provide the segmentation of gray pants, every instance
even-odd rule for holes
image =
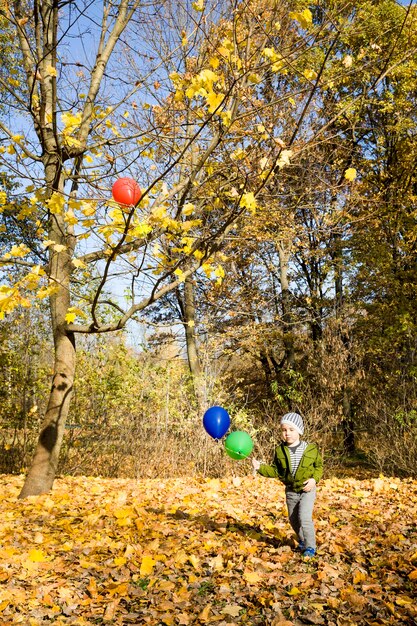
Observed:
[[[313,510],[316,494],[316,488],[308,492],[297,493],[286,489],[286,500],[288,511],[289,520],[292,527],[300,541],[304,542],[306,548],[312,548],[316,549],[315,527],[312,518]]]

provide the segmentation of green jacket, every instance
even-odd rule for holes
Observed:
[[[293,491],[300,492],[303,490],[304,482],[313,477],[317,484],[323,475],[323,462],[318,448],[316,444],[308,444],[304,452],[297,470],[295,476],[292,476],[291,471],[290,454],[286,443],[281,443],[276,449],[272,465],[262,464],[257,472],[263,476],[278,478],[288,487]]]

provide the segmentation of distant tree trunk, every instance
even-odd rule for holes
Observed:
[[[348,332],[343,327],[341,318],[344,301],[343,292],[343,261],[342,240],[340,235],[333,235],[333,245],[332,256],[334,271],[335,299],[335,306],[336,316],[339,321],[339,333],[341,341],[347,353],[347,375],[350,376],[352,369],[350,350],[350,340]],[[356,449],[355,426],[349,387],[349,381],[345,382],[342,388],[342,406],[343,418],[342,422],[343,438],[343,446],[345,454],[349,456],[355,453]],[[335,197],[331,202],[336,203]]]
[[[349,456],[353,455],[356,451],[356,447],[355,426],[353,416],[352,404],[349,395],[345,387],[343,391],[343,420],[342,424],[343,432],[343,446],[345,454]]]
[[[280,279],[282,298],[283,339],[285,354],[284,367],[291,369],[294,367],[295,355],[292,324],[291,297],[291,293],[289,288],[288,271],[288,267],[290,255],[290,250],[280,243],[278,247],[279,260],[280,264]]]
[[[204,395],[202,387],[202,370],[199,356],[195,330],[196,328],[196,312],[193,279],[187,278],[184,282],[182,295],[178,290],[177,295],[183,321],[186,341],[187,357],[193,384],[194,392],[200,408],[203,408]]]

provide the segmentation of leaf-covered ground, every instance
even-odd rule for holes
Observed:
[[[283,489],[276,480],[252,477],[217,480],[178,479],[166,480],[109,480],[82,477],[58,479],[51,494],[18,502],[17,498],[23,477],[0,476],[2,498],[0,524],[0,624],[53,625],[126,624],[179,625],[216,623],[285,626],[308,624],[347,625],[417,624],[415,592],[417,577],[417,481],[382,478],[366,479],[329,479],[321,483],[315,513],[319,547],[317,560],[303,562],[295,548],[285,511]]]

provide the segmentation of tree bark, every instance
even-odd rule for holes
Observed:
[[[333,247],[332,256],[334,271],[335,299],[335,307],[336,317],[339,323],[339,333],[340,339],[347,353],[347,368],[346,377],[353,375],[352,361],[350,351],[350,340],[348,332],[344,330],[342,316],[344,300],[343,291],[343,243],[340,234],[333,234]],[[349,456],[355,453],[356,447],[355,426],[349,387],[349,381],[345,381],[342,388],[342,407],[343,417],[342,421],[343,437],[343,445],[344,453]],[[336,198],[332,198],[332,204],[336,205]]]
[[[59,454],[65,430],[65,426],[72,394],[75,369],[75,345],[73,335],[57,331],[55,339],[55,360],[52,386],[46,413],[33,459],[19,498],[47,493],[52,487],[58,466]]]
[[[195,395],[200,408],[203,409],[204,395],[202,385],[202,370],[198,350],[195,330],[196,320],[195,298],[192,278],[188,278],[184,281],[183,294],[178,293],[178,298],[184,324],[186,343],[187,357]]]
[[[285,365],[290,369],[294,368],[295,354],[293,336],[291,324],[292,319],[291,304],[291,294],[289,286],[288,273],[288,266],[290,255],[290,250],[281,243],[278,247],[279,260],[280,264],[280,278],[282,297],[282,309],[283,331],[283,340],[285,352]]]

